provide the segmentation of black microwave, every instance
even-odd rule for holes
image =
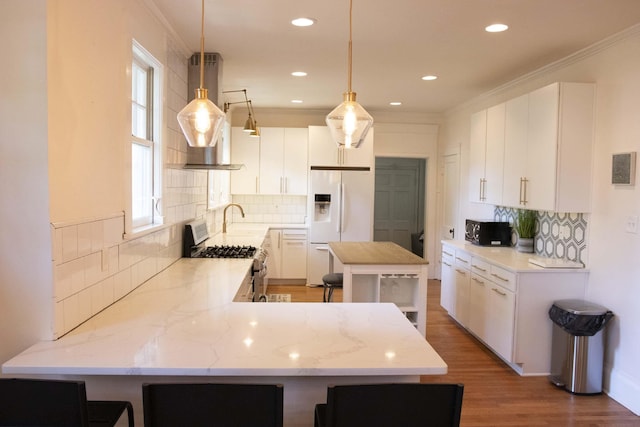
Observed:
[[[465,240],[480,246],[511,246],[511,228],[509,222],[467,219],[465,226]]]

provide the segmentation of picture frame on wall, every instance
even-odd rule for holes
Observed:
[[[635,185],[635,179],[636,152],[628,152],[626,153],[618,153],[612,155],[612,168],[611,183],[615,185]]]

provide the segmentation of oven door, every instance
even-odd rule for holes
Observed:
[[[266,255],[263,257],[258,257],[258,259],[254,259],[253,274],[253,289],[254,293],[253,302],[268,302],[267,291],[267,282],[265,279],[267,272],[267,259]]]

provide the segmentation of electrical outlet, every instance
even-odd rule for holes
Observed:
[[[636,215],[631,215],[627,217],[626,226],[626,232],[628,233],[632,233],[637,234],[637,230],[638,216]]]

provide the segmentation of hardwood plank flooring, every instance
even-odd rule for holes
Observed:
[[[460,383],[465,385],[461,426],[465,427],[508,426],[528,426],[623,427],[640,426],[640,418],[605,394],[590,396],[577,396],[555,387],[544,377],[521,377],[448,316],[440,306],[440,281],[430,280],[428,286],[427,321],[427,339],[448,365],[448,374],[440,376],[422,376],[421,382]],[[292,302],[321,302],[323,289],[300,286],[269,285],[269,293],[290,293]],[[339,289],[334,292],[333,302],[341,302],[342,295]]]

